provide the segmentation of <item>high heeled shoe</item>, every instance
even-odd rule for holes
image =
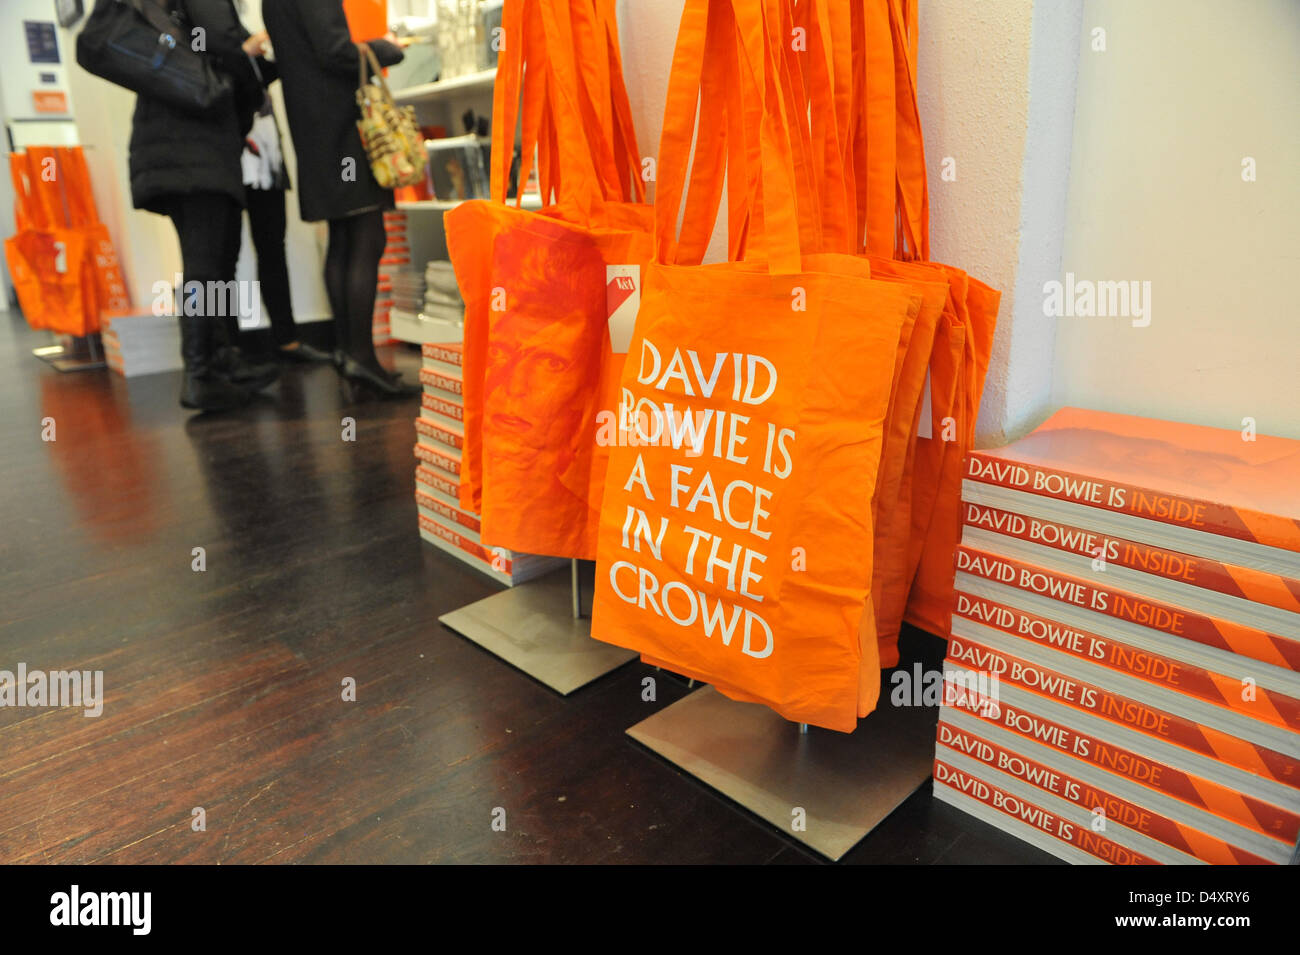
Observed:
[[[350,356],[344,355],[339,371],[349,382],[361,384],[381,397],[395,399],[415,397],[421,393],[422,387],[418,384],[414,384],[403,381],[399,375],[380,374],[357,361]]]

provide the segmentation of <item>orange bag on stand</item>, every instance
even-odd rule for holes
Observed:
[[[649,267],[623,387],[639,401],[694,423],[701,453],[692,454],[690,441],[613,449],[602,512],[592,636],[639,651],[677,671],[707,679],[725,693],[763,701],[789,719],[850,732],[856,725],[859,647],[856,628],[869,599],[869,572],[860,559],[871,550],[870,495],[862,499],[861,484],[874,482],[898,336],[913,300],[909,288],[850,275],[849,267],[817,272],[818,256],[802,254],[794,146],[771,35],[756,4],[687,1],[678,38],[659,154],[655,263]],[[757,137],[761,198],[747,224],[746,261],[705,266],[680,263],[675,235],[695,125],[697,97],[708,87],[705,50],[718,29],[742,43],[744,94],[762,106]],[[715,193],[718,183],[692,168],[689,188]]]
[[[82,233],[87,239],[86,267],[94,290],[94,327],[98,329],[101,314],[121,311],[130,308],[131,302],[119,261],[106,225],[99,219],[89,172],[82,147],[57,147],[56,154],[67,202],[69,225]]]
[[[530,553],[594,559],[605,453],[598,427],[613,416],[623,356],[613,351],[609,327],[610,306],[619,305],[624,282],[637,289],[640,265],[651,257],[651,210],[636,201],[644,197],[626,93],[620,77],[612,9],[605,0],[523,0],[506,4],[503,13],[504,48],[494,96],[492,178],[493,202],[467,202],[445,215],[448,247],[467,306],[464,356],[465,444],[462,461],[461,502],[480,514],[482,543]],[[527,181],[535,146],[543,195],[557,201],[538,213],[504,204],[516,122],[522,118],[521,184]]]
[[[30,327],[80,337],[100,330],[87,236],[80,230],[69,225],[64,196],[64,186],[53,147],[29,147],[25,153],[10,153],[10,172],[15,195],[17,233],[5,241],[5,256],[20,306]]]
[[[861,687],[859,717],[873,710],[879,693],[879,668],[897,663],[897,641],[910,581],[907,554],[911,525],[911,471],[921,407],[936,327],[948,294],[947,277],[941,267],[928,263],[908,263],[871,255],[872,276],[905,283],[923,296],[923,306],[915,322],[906,321],[899,342],[873,510],[876,519],[871,614],[864,615],[859,626]],[[865,59],[848,48],[853,31],[827,29],[852,11],[820,2],[801,4],[791,19],[788,3],[782,10],[771,0],[766,7],[770,21],[780,24],[776,37],[792,36],[791,27],[801,28],[806,39],[806,53],[794,52],[791,44],[780,43],[774,50],[784,66],[783,88],[790,115],[810,114],[811,126],[793,128],[802,156],[808,167],[823,163],[822,176],[797,178],[800,209],[818,212],[818,239],[824,248],[860,250],[865,241],[853,211],[853,162],[841,162],[841,156],[851,156],[854,143],[848,134],[853,106],[860,99],[851,88],[852,72],[837,64]],[[922,213],[905,218],[895,243],[898,249],[927,247],[929,240],[914,240],[911,233],[928,223],[920,131],[911,78],[895,58],[905,59],[900,15],[883,3],[875,12],[884,13],[890,36],[891,56],[873,58],[879,70],[887,63],[897,80],[884,86],[897,92],[893,121],[885,126],[896,139],[898,183],[890,181],[885,192],[904,206],[903,192],[918,193],[906,205]],[[920,168],[920,176],[903,171],[903,159]]]
[[[954,557],[961,534],[961,482],[966,455],[974,447],[976,423],[990,356],[1001,293],[973,278],[965,275],[966,292],[962,308],[961,360],[951,412],[957,435],[956,441],[943,442],[942,461],[934,477],[935,492],[933,513],[924,529],[914,528],[914,542],[917,547],[916,571],[912,580],[905,619],[913,625],[945,638],[950,636],[952,606],[955,600],[954,579]]]
[[[930,540],[931,527],[942,527],[949,513],[956,514],[952,498],[953,474],[959,477],[967,430],[968,324],[965,301],[969,279],[961,270],[950,269],[953,292],[944,311],[929,368],[931,388],[929,437],[918,439],[913,471],[914,494],[908,554],[908,589],[904,620],[927,631],[947,637],[947,626],[937,624],[944,611],[941,594],[945,575],[951,584],[955,546],[944,555],[942,539]],[[897,633],[891,647],[882,644],[881,656],[897,659]]]

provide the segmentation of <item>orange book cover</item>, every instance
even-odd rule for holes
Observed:
[[[423,465],[419,465],[416,469],[415,479],[417,483],[426,485],[454,499],[459,499],[459,483],[449,479],[443,474]]]
[[[423,442],[417,442],[413,449],[416,458],[459,479],[460,471],[460,462],[448,455],[438,448]]]
[[[1024,708],[993,700],[969,689],[944,681],[944,704],[1066,755],[1161,792],[1291,845],[1300,833],[1300,814],[1252,796],[1241,793],[1201,776],[1181,770],[1094,735],[1041,716]]]
[[[422,348],[422,357],[459,366],[463,364],[463,343],[423,343]]]
[[[1019,820],[1056,839],[1081,849],[1108,863],[1120,865],[1158,865],[1156,860],[1123,846],[1102,835],[1056,815],[986,781],[971,775],[936,758],[934,765],[934,778],[936,783],[975,799],[1006,815]]]
[[[422,435],[458,451],[464,446],[464,435],[455,433],[448,427],[443,427],[433,419],[420,417],[415,420],[416,430]]]
[[[480,530],[480,524],[479,520],[458,508],[452,506],[417,489],[415,493],[415,497],[418,505],[439,515],[443,518],[453,522],[477,534]]]
[[[1134,803],[1082,780],[940,720],[937,736],[939,744],[1051,794],[1066,800],[1090,812],[1101,809],[1105,819],[1153,838],[1177,850],[1212,864],[1237,864],[1258,865],[1275,864],[1268,860]]]
[[[1154,600],[1115,588],[1101,588],[1087,580],[961,544],[956,553],[957,570],[1069,604],[1091,612],[1101,614],[1292,670],[1300,670],[1300,642],[1255,628],[1192,611],[1183,607]]]
[[[1300,760],[1217,729],[1124,696],[967,638],[954,636],[949,641],[948,660],[973,670],[995,674],[1009,684],[1147,735],[1159,738],[1205,757],[1286,786],[1300,789]]]
[[[1242,432],[1076,408],[1063,408],[1029,435],[1003,448],[969,453],[966,478],[1293,551],[1300,550],[1300,441],[1260,435],[1244,436]]]
[[[424,515],[419,515],[420,528],[438,537],[477,559],[508,575],[512,573],[512,560],[508,557],[498,556],[488,549]]]
[[[436,395],[427,392],[422,395],[422,407],[428,410],[459,422],[463,422],[463,416],[464,412],[463,405],[449,401]]]
[[[422,385],[446,392],[451,395],[459,396],[463,394],[463,383],[461,379],[449,375],[433,369],[424,368],[419,371],[419,379]]]
[[[1243,699],[1241,680],[1218,674],[1167,656],[1142,650],[1117,640],[1071,626],[986,598],[958,590],[954,614],[1089,662],[1123,673],[1284,729],[1300,732],[1300,700],[1263,688],[1255,687],[1253,698]]]
[[[1225,563],[1078,527],[967,502],[963,507],[966,525],[1082,556],[1101,558],[1109,563],[1300,614],[1300,579]]]

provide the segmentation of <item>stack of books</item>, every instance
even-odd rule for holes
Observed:
[[[395,341],[391,332],[391,310],[394,306],[394,292],[393,275],[400,268],[409,268],[411,259],[406,214],[400,211],[384,212],[384,219],[387,241],[380,264],[372,332],[375,346],[390,344]]]
[[[1300,828],[1300,442],[1241,432],[1066,408],[1025,438],[999,450],[971,452],[962,485],[963,535],[956,557],[955,597],[935,760],[935,796],[1071,862],[1256,864],[1289,862]]]
[[[180,351],[180,336],[178,319],[172,315],[156,315],[147,309],[103,313],[102,339],[106,363],[113,371],[127,378],[178,370],[183,367]]]
[[[461,507],[459,499],[464,427],[462,344],[458,342],[423,344],[420,378],[423,390],[420,414],[415,423],[417,435],[415,489],[420,537],[510,587],[562,565],[563,560],[484,546],[479,537],[479,517]]]
[[[422,310],[426,317],[458,325],[463,324],[465,306],[450,262],[434,260],[427,263],[424,275],[424,286]]]
[[[392,292],[391,298],[393,307],[415,314],[419,313],[424,305],[425,295],[425,282],[424,273],[408,266],[395,267],[389,272]]]

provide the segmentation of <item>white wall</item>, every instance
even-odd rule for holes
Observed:
[[[1077,46],[1081,13],[1079,0],[922,0],[919,7],[918,100],[925,143],[930,198],[932,259],[960,267],[1003,293],[976,435],[977,446],[999,445],[1043,420],[1050,401],[1055,324],[1044,320],[1035,289],[1058,271],[1061,255],[1075,89]],[[945,160],[953,175],[943,176]]]
[[[1203,0],[1088,0],[1085,11],[1064,266],[1081,279],[1151,281],[1151,325],[1142,328],[1123,318],[1061,318],[1058,324],[1053,402],[1234,428],[1253,416],[1260,432],[1300,439],[1300,309],[1294,289],[1300,258],[1300,8],[1296,0],[1263,0],[1234,4]],[[1094,26],[1106,30],[1106,51],[1094,53],[1089,47]],[[1243,156],[1256,159],[1257,182],[1242,181]]]

